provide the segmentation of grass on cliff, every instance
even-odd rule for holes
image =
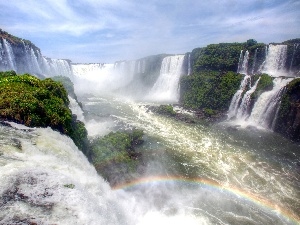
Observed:
[[[8,71],[6,72],[0,72],[0,118],[7,120],[16,122],[31,127],[45,127],[49,126],[55,130],[56,130],[71,137],[76,145],[82,150],[86,147],[87,141],[86,143],[87,132],[83,123],[74,119],[71,111],[68,107],[69,102],[67,93],[62,84],[58,82],[56,82],[49,78],[42,80],[38,79],[38,78],[28,74],[18,75],[13,71]]]
[[[231,72],[223,73],[216,71],[200,71],[202,72],[195,73],[189,76],[186,76],[181,79],[180,88],[181,86],[181,101],[184,106],[185,107],[197,110],[198,109],[205,109],[210,112],[211,111],[223,111],[227,110],[231,100],[233,96],[239,87],[242,77],[242,75]]]

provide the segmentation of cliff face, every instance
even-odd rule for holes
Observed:
[[[72,77],[72,70],[71,65],[69,60],[56,59],[52,59],[42,56],[40,49],[38,48],[28,40],[21,39],[12,35],[11,35],[4,31],[0,30],[0,71],[4,71],[13,70],[19,73],[30,73],[40,77],[47,77],[51,76],[60,75]]]
[[[286,86],[286,88],[285,92],[282,97],[277,119],[275,127],[275,131],[291,139],[296,141],[300,141],[300,78],[296,78],[298,79],[295,79]]]

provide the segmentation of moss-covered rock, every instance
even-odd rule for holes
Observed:
[[[119,182],[123,182],[129,180],[132,174],[136,171],[141,154],[134,149],[139,145],[143,143],[143,131],[135,129],[130,132],[112,132],[105,136],[92,141],[91,145],[92,157],[92,162],[98,172],[113,185]]]
[[[86,148],[87,132],[83,124],[73,118],[72,113],[68,107],[69,102],[67,93],[62,84],[58,82],[56,82],[49,78],[42,80],[28,74],[18,75],[12,71],[7,72],[0,72],[0,118],[11,121],[23,124],[30,127],[45,127],[49,126],[55,130],[57,130],[62,133],[70,136],[78,147],[83,150],[84,145]]]
[[[300,78],[297,78],[290,82],[286,87],[286,89],[281,99],[281,104],[278,112],[277,119],[274,130],[279,133],[291,139],[296,141],[300,141]]]
[[[273,86],[273,80],[275,79],[267,74],[262,74],[260,75],[255,75],[253,76],[251,82],[252,82],[252,86],[259,78],[259,80],[256,87],[255,91],[251,94],[251,99],[256,100],[262,92],[268,91],[272,90]]]
[[[160,105],[158,106],[153,106],[149,108],[152,111],[156,113],[164,115],[173,117],[176,116],[176,112],[174,110],[172,105]]]

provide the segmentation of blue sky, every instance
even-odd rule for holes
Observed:
[[[111,63],[118,60],[135,59],[154,54],[165,53],[177,54],[187,52],[197,47],[202,47],[212,43],[229,42],[243,42],[251,38],[263,43],[277,42],[300,37],[300,0],[155,0],[25,0],[12,0],[8,1],[0,0],[0,28],[14,35],[31,41],[41,49],[43,55],[53,58],[67,58],[75,62],[96,62]]]

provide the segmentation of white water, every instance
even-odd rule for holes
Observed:
[[[248,68],[249,54],[248,49],[243,56],[243,51],[241,52],[238,70],[237,73],[239,73],[247,75],[248,73]]]
[[[153,114],[143,105],[121,99],[109,99],[109,106],[120,110],[112,112],[116,120],[116,126],[121,122],[144,130],[146,134],[146,146],[141,150],[145,155],[150,154],[158,157],[145,169],[145,176],[174,176],[194,176],[214,180],[224,187],[235,186],[249,192],[258,194],[262,199],[266,198],[273,202],[273,205],[279,205],[296,197],[297,193],[295,184],[290,186],[290,181],[279,179],[287,176],[283,168],[270,164],[269,159],[282,159],[276,152],[285,152],[284,148],[292,150],[291,146],[286,146],[281,139],[275,136],[269,139],[268,134],[274,134],[249,131],[237,131],[231,136],[200,125],[188,125],[178,121]],[[174,181],[167,183],[149,179],[149,183],[142,184],[128,189],[126,193],[138,197],[139,202],[149,202],[145,205],[140,204],[136,206],[145,213],[143,218],[149,220],[147,224],[154,222],[159,224],[176,221],[181,222],[185,220],[187,224],[276,224],[285,224],[286,222],[275,219],[273,215],[267,214],[263,208],[249,205],[242,197],[232,198],[226,194],[226,191],[215,192],[208,188],[200,188],[192,185],[187,189],[184,183]],[[87,109],[97,114],[97,103],[100,113],[107,110],[102,98],[91,98],[88,102],[93,101],[93,108],[86,104]],[[163,160],[166,156],[165,152],[172,154],[171,161]],[[181,173],[174,168],[168,169],[169,164],[182,168]],[[276,155],[265,156],[264,154],[272,154]],[[287,208],[292,207],[287,204]]]
[[[8,63],[11,70],[15,70],[15,71],[17,70],[14,54],[11,46],[7,41],[6,39],[3,39],[3,41],[5,53],[7,56]]]
[[[9,43],[6,39],[3,39],[5,55],[0,59],[7,62],[6,68],[0,68],[2,70],[13,70],[19,73],[28,73],[46,76],[46,77],[50,77],[59,75],[62,76],[66,76],[72,78],[73,74],[71,67],[67,60],[59,59],[49,59],[51,58],[46,59],[41,53],[38,49],[34,49],[28,44],[22,41],[22,49],[19,48],[18,51],[23,51],[22,54],[16,56],[13,50],[14,46]],[[18,59],[17,57],[21,57],[23,59]]]
[[[68,96],[69,102],[70,102],[69,107],[71,109],[72,113],[76,115],[78,120],[82,121],[82,122],[86,121],[84,119],[84,113],[81,108],[78,104],[76,100],[70,96]]]
[[[42,72],[39,65],[38,60],[33,49],[31,47],[30,52],[30,59],[32,60],[30,60],[32,67],[33,70],[32,71],[33,73],[37,73],[41,74]]]
[[[192,70],[191,65],[191,53],[189,53],[188,56],[188,74],[186,75],[190,75]]]
[[[0,185],[1,202],[0,221],[1,224],[16,224],[12,221],[28,220],[28,224],[30,222],[38,224],[126,224],[129,219],[126,215],[124,206],[118,200],[116,196],[102,178],[98,176],[95,170],[88,162],[84,155],[80,152],[69,138],[51,130],[50,128],[44,129],[40,128],[30,132],[20,131],[0,126],[1,144],[1,149],[0,164],[1,168]],[[22,147],[21,151],[10,144],[12,138],[17,139]],[[70,184],[74,185],[74,188],[69,188],[65,186]]]
[[[184,55],[176,55],[174,56],[169,56],[164,58],[161,65],[160,74],[158,78],[147,97],[147,100],[150,100],[156,102],[178,102],[179,98],[179,81],[182,74],[182,70],[184,59]]]
[[[228,117],[229,119],[235,116],[237,116],[236,115],[238,108],[240,105],[242,97],[242,93],[246,90],[247,86],[249,86],[251,81],[251,76],[247,75],[246,74],[243,79],[240,86],[239,90],[236,92],[231,101],[230,106],[228,112]]]
[[[250,106],[251,100],[251,95],[256,89],[258,83],[260,79],[260,77],[255,83],[244,95],[237,111],[237,112],[236,116],[238,120],[239,119],[245,120],[249,115]]]
[[[282,89],[293,79],[277,78],[275,78],[273,82],[274,84],[273,89],[270,91],[265,92],[260,95],[252,110],[251,116],[249,118],[249,122],[256,124],[256,125],[264,127],[270,129],[272,128],[273,120],[275,120],[276,119],[275,114],[276,114],[276,110],[279,106],[281,94]]]
[[[287,45],[274,45],[270,44],[268,48],[265,62],[262,69],[262,72],[266,73],[272,76],[285,76],[286,74],[286,72],[284,68],[285,66],[287,54]]]
[[[280,104],[281,90],[291,79],[276,78],[274,81],[274,86],[272,90],[261,94],[258,99],[253,108],[254,109],[250,109],[250,105],[251,101],[250,96],[255,90],[259,80],[245,93],[242,99],[241,98],[242,94],[246,87],[247,75],[242,82],[239,90],[235,94],[232,99],[228,112],[228,118],[230,119],[236,117],[237,123],[241,123],[244,125],[253,125],[259,127],[263,127],[271,130],[276,121],[276,113]],[[287,45],[273,45],[271,44],[267,47],[266,45],[266,58],[264,62],[259,70],[268,74],[273,77],[281,76],[285,76],[286,72],[284,68],[286,62],[287,52]],[[247,72],[248,68],[248,62],[249,56],[246,51],[244,57],[242,52],[240,53],[238,72],[243,73]],[[254,58],[252,73],[254,72],[254,68],[256,59]],[[255,56],[256,58],[257,51],[255,51]]]
[[[115,71],[115,64],[100,64],[73,64],[72,67],[75,79],[75,83],[77,88],[76,90],[80,93],[85,93],[112,92],[117,89],[130,82],[131,81],[125,77],[120,71]]]
[[[290,225],[295,224],[280,213],[251,201],[236,193],[226,189],[234,186],[246,192],[254,193],[264,199],[268,199],[280,208],[285,207],[290,210],[297,206],[297,187],[292,182],[299,178],[291,169],[287,171],[281,161],[275,163],[271,162],[260,153],[271,153],[275,151],[276,160],[281,159],[281,139],[270,139],[269,145],[265,143],[251,150],[251,140],[236,137],[199,125],[188,125],[174,120],[149,113],[143,105],[121,99],[108,99],[105,103],[103,98],[93,98],[85,103],[85,107],[93,106],[92,114],[101,113],[106,110],[107,104],[118,111],[111,111],[115,118],[122,122],[144,130],[147,136],[143,153],[146,158],[148,152],[157,158],[147,166],[144,175],[161,176],[180,176],[206,178],[219,183],[220,187],[182,181],[178,180],[162,181],[150,178],[144,182],[125,189],[112,190],[104,180],[96,174],[94,169],[69,138],[51,130],[39,128],[31,131],[21,130],[0,126],[0,197],[0,224],[13,224],[18,222],[44,224],[103,224],[111,225],[177,224],[201,224],[205,225],[242,224],[267,224]],[[166,156],[166,151],[181,159],[172,162],[172,158],[162,161]],[[295,148],[290,143],[284,143],[294,155]],[[181,172],[176,170],[177,166],[182,166]],[[174,167],[168,169],[168,165],[174,165]],[[266,140],[270,137],[265,136]]]

